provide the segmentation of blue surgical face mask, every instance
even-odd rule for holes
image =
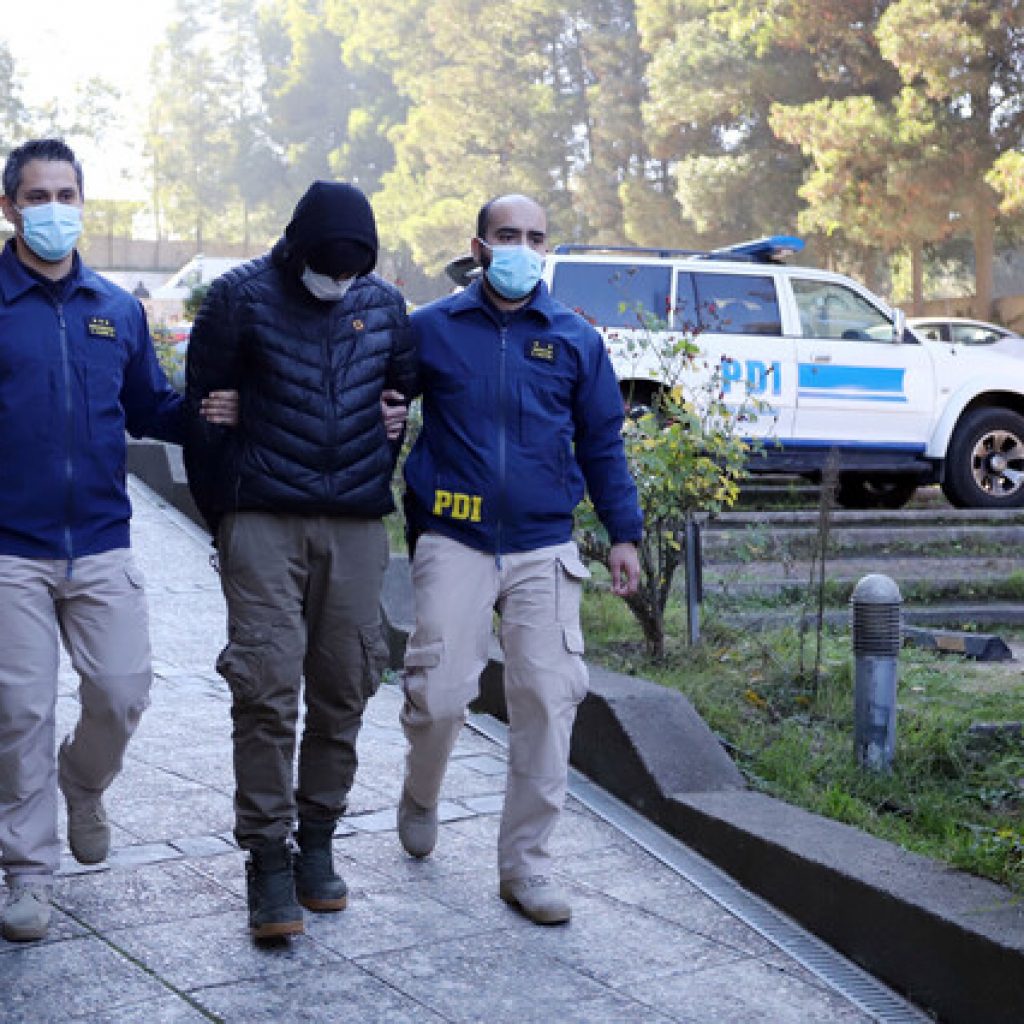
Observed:
[[[540,279],[544,264],[544,257],[529,246],[517,244],[513,245],[493,245],[480,241],[491,250],[491,261],[485,272],[487,280],[499,295],[509,300],[514,301],[525,298],[533,291]]]
[[[40,260],[48,262],[59,262],[69,255],[74,248],[82,230],[81,208],[67,203],[52,202],[47,204],[31,205],[20,209],[22,220],[22,235],[25,243]]]
[[[355,277],[338,280],[312,270],[307,266],[300,277],[310,294],[321,301],[334,302],[340,301],[345,295],[354,281]]]

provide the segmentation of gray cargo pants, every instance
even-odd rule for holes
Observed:
[[[225,517],[218,532],[221,581],[228,612],[228,641],[216,664],[231,689],[235,780],[236,839],[243,849],[286,837],[297,817],[334,821],[343,813],[357,766],[356,741],[365,705],[377,688],[388,657],[382,634],[379,598],[389,549],[382,521],[244,512]],[[294,759],[300,690],[304,695],[305,717],[295,786]]]
[[[73,801],[96,800],[120,771],[126,747],[148,703],[152,679],[147,607],[142,577],[128,549],[117,549],[72,561],[0,556],[0,863],[9,882],[15,878],[23,882],[50,881],[59,864],[57,769],[55,754],[55,713],[60,635],[79,678],[80,715],[71,735],[62,741],[59,757],[59,785]]]
[[[573,542],[502,556],[499,565],[493,553],[477,551],[436,533],[426,533],[417,543],[412,570],[416,608],[416,627],[406,649],[403,681],[405,700],[400,718],[408,742],[405,788],[415,802],[426,808],[437,805],[449,756],[465,719],[465,707],[479,693],[479,678],[488,658],[494,608],[501,615],[500,638],[505,657],[504,685],[509,721],[509,753],[505,797],[498,839],[498,871],[502,881],[546,874],[551,866],[550,840],[560,814],[566,791],[571,733],[577,707],[589,688],[580,621],[581,582],[590,575]]]

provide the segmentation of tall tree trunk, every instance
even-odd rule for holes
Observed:
[[[974,214],[973,237],[976,279],[974,313],[977,318],[990,321],[993,295],[993,278],[995,215],[995,197],[993,189],[982,181],[978,186],[974,201]]]
[[[913,315],[921,315],[923,311],[923,244],[919,239],[915,239],[910,244],[912,291],[911,307]]]

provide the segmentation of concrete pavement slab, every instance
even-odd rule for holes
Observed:
[[[161,998],[146,1000],[130,1006],[122,1006],[105,1011],[93,1012],[86,1017],[77,1019],[86,1020],[91,1024],[209,1024],[209,1016],[178,995],[169,994]]]
[[[61,1024],[70,1019],[135,1003],[164,994],[164,988],[158,980],[121,956],[100,937],[89,935],[67,940],[28,945],[0,958],[0,989],[4,1024]]]
[[[143,969],[177,990],[188,992],[213,985],[247,981],[316,967],[326,969],[342,964],[341,958],[328,948],[303,936],[277,943],[254,943],[249,939],[246,913],[241,903],[236,910],[194,917],[186,921],[172,921],[109,932],[106,937]]]
[[[664,975],[627,987],[625,992],[648,1000],[670,1014],[674,1020],[703,1024],[709,1021],[727,1021],[731,1024],[850,1024],[864,1019],[860,1013],[844,1001],[769,964],[753,959],[733,962],[704,969]]]
[[[198,876],[181,860],[143,865],[130,870],[113,870],[87,876],[58,879],[53,896],[59,905],[65,905],[94,930],[103,933],[113,930],[172,921],[186,921],[229,910],[236,911],[244,906],[244,900],[213,881]]]
[[[323,1024],[326,1020],[349,1021],[361,1024],[444,1024],[444,1018],[353,964],[333,964],[330,970],[315,968],[258,978],[249,981],[199,989],[192,997],[217,1020],[243,1021],[247,1024],[280,1024],[284,1021]]]
[[[486,1021],[498,1024],[550,1024],[555,1021],[595,1024],[629,1021],[671,1021],[648,1003],[613,992],[596,980],[539,951],[529,943],[498,932],[487,936],[446,942],[431,948],[419,945],[406,951],[402,958],[364,958],[359,961],[362,967],[434,1010],[447,1021]]]

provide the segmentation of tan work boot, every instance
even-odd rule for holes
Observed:
[[[67,802],[68,822],[68,841],[72,854],[79,863],[89,865],[100,863],[108,856],[110,848],[111,832],[104,807],[100,798],[73,803],[69,797]]]
[[[424,808],[414,801],[403,787],[397,814],[398,833],[401,844],[408,854],[416,858],[421,859],[429,855],[436,845],[438,829],[438,817],[436,808]]]
[[[18,883],[13,881],[3,914],[1,932],[4,939],[11,941],[36,941],[45,937],[51,916],[51,902],[52,887],[42,883]]]
[[[500,881],[499,896],[507,903],[534,923],[548,925],[568,922],[571,917],[571,908],[563,890],[548,877],[538,875],[525,878],[504,880]]]

